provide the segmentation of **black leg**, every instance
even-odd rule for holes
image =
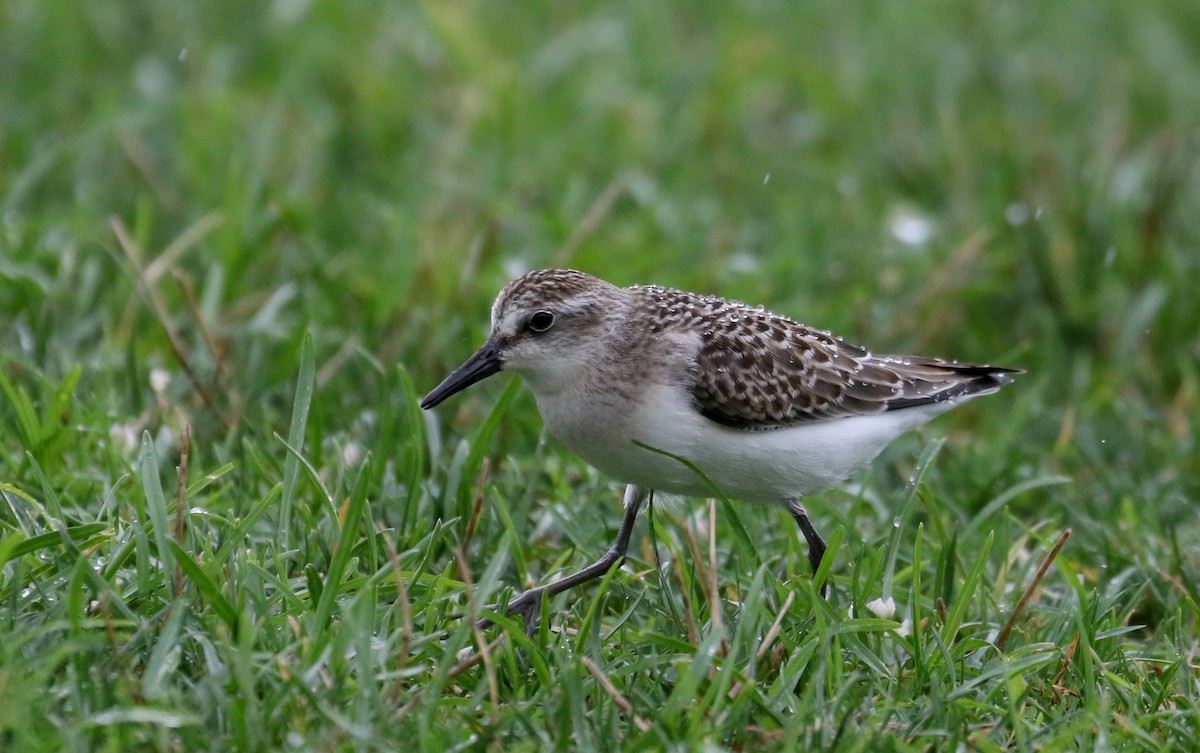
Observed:
[[[808,557],[815,577],[827,548],[826,544],[809,519],[806,509],[797,498],[784,501],[788,509],[797,523],[809,546]],[[827,593],[828,584],[823,581],[820,585],[820,596],[825,597]]]
[[[616,541],[602,557],[581,570],[551,584],[527,590],[503,606],[488,607],[494,611],[502,611],[507,615],[515,614],[521,616],[525,624],[527,634],[532,635],[535,631],[543,597],[547,595],[552,597],[583,583],[602,577],[625,558],[637,514],[650,491],[629,484],[626,490],[624,501],[625,512]],[[480,621],[480,627],[488,627],[492,622],[485,619]]]

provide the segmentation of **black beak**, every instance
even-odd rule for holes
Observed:
[[[421,409],[431,409],[453,395],[501,370],[502,362],[496,345],[490,337],[480,349],[423,398],[420,404]]]

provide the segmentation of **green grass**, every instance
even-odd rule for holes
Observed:
[[[1058,3],[572,3],[520,8],[501,3],[87,3],[6,0],[0,17],[0,750],[838,750],[1190,750],[1199,722],[1200,298],[1200,12],[1195,3],[1064,0]],[[491,297],[517,271],[568,264],[621,283],[655,282],[754,301],[879,349],[985,360],[1028,370],[1015,384],[902,439],[845,487],[808,500],[816,523],[834,541],[829,600],[816,598],[802,543],[785,511],[740,505],[658,504],[639,523],[627,565],[597,585],[554,599],[532,640],[510,619],[482,633],[452,616],[587,563],[607,549],[620,518],[620,491],[544,435],[529,392],[501,376],[424,415],[415,402],[484,338]],[[903,243],[893,227],[914,218],[932,231],[925,243]],[[867,603],[892,597],[895,619],[878,618]]]

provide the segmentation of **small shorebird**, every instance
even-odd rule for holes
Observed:
[[[624,558],[638,510],[652,489],[689,496],[712,496],[713,490],[696,468],[730,498],[785,505],[808,543],[810,563],[815,573],[827,548],[800,501],[802,497],[832,487],[878,455],[894,438],[969,399],[997,391],[1018,370],[914,356],[876,355],[830,334],[744,303],[651,285],[621,288],[582,272],[548,268],[523,275],[501,290],[491,309],[491,334],[482,347],[420,402],[427,410],[467,387],[504,369],[521,375],[532,390],[548,430],[592,466],[627,484],[624,517],[615,543],[603,557],[578,572],[549,585],[528,590],[502,607],[506,614],[520,614],[532,632],[544,594],[554,595],[603,575]]]

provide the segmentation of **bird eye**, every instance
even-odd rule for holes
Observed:
[[[542,333],[547,331],[554,324],[555,318],[552,312],[545,310],[541,310],[534,313],[529,320],[527,326],[530,331],[537,333]]]

